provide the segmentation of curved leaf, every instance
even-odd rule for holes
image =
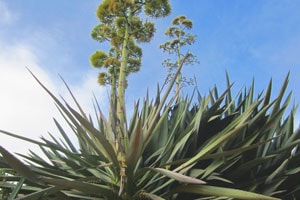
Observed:
[[[180,186],[173,189],[171,193],[173,194],[180,193],[190,193],[199,194],[207,196],[211,196],[226,197],[238,199],[253,200],[278,200],[280,199],[274,197],[270,197],[263,195],[255,193],[245,191],[236,189],[220,187],[203,185],[191,185],[189,186]]]
[[[176,172],[161,168],[148,168],[151,170],[166,176],[170,178],[178,181],[183,183],[194,184],[206,184],[206,182],[199,179],[194,178],[189,176],[184,175]]]

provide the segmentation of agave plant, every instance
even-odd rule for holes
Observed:
[[[282,103],[288,80],[288,76],[277,98],[271,102],[271,82],[264,95],[260,94],[254,99],[254,83],[248,91],[238,93],[233,99],[231,92],[231,85],[227,76],[228,88],[220,97],[216,88],[212,89],[207,97],[203,97],[198,93],[198,99],[195,103],[192,97],[170,98],[169,94],[175,81],[176,75],[162,97],[160,88],[154,101],[150,101],[148,95],[141,104],[137,102],[124,137],[116,136],[116,129],[101,111],[96,100],[94,104],[96,120],[84,112],[70,90],[69,90],[78,108],[72,108],[64,99],[60,100],[54,95],[32,74],[37,81],[53,99],[69,127],[65,129],[56,119],[54,122],[62,137],[56,138],[50,134],[51,140],[44,138],[40,142],[1,130],[0,132],[26,141],[39,146],[44,153],[44,157],[31,151],[28,155],[18,155],[25,159],[21,160],[0,146],[1,157],[0,162],[2,168],[7,168],[15,171],[1,175],[2,182],[0,186],[10,198],[29,199],[149,199],[263,199],[298,198],[300,189],[295,180],[299,177],[299,152],[297,148],[299,141],[299,131],[293,132],[293,116],[296,108],[285,118],[284,114],[289,102],[291,95]],[[71,130],[77,139],[78,147],[70,138],[70,133],[66,130]]]

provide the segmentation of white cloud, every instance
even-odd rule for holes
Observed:
[[[14,20],[16,15],[13,15],[7,7],[5,3],[2,0],[0,3],[0,25],[1,23],[4,24],[9,24]]]
[[[55,136],[59,136],[58,132],[53,121],[53,116],[64,125],[63,120],[50,96],[42,89],[30,74],[26,68],[27,66],[47,88],[57,96],[61,95],[69,102],[71,99],[63,83],[58,76],[52,77],[50,72],[57,74],[56,68],[44,69],[54,64],[63,65],[68,64],[72,66],[72,62],[66,61],[70,55],[62,57],[62,53],[66,54],[65,49],[56,38],[63,39],[59,31],[54,34],[44,34],[48,31],[26,26],[26,32],[21,39],[7,38],[11,34],[7,33],[0,35],[0,44],[1,48],[0,61],[0,130],[6,131],[33,139],[38,140],[42,136],[48,138],[48,131]],[[102,107],[107,103],[106,90],[98,86],[95,78],[95,74],[88,73],[75,83],[69,85],[79,102],[87,113],[93,113],[92,98],[93,91]],[[38,152],[39,148],[27,142],[10,137],[0,133],[0,145],[12,152],[16,152],[26,154],[28,149]],[[4,25],[18,23],[15,18],[5,4],[1,0],[0,5],[0,24]],[[71,73],[68,71],[69,78]]]
[[[56,95],[60,94],[69,101],[71,100],[63,84],[55,85],[60,80],[55,80],[44,70],[38,65],[39,61],[37,57],[31,52],[32,47],[22,44],[9,46],[0,41],[3,50],[0,56],[0,90],[1,94],[0,103],[0,129],[21,135],[33,139],[39,139],[42,135],[47,137],[49,131],[57,136],[58,132],[54,126],[53,117],[58,118],[59,121],[63,121],[54,104],[50,97],[37,83],[27,70],[25,66],[29,67],[31,71],[35,74],[42,83]],[[84,79],[82,83],[77,83],[75,86],[70,84],[70,87],[84,109],[88,113],[93,113],[92,100],[92,91],[96,94],[97,98],[106,96],[106,91],[98,86],[93,75],[88,74]],[[22,141],[0,134],[0,144],[12,152],[26,153],[28,148],[37,152],[38,148]],[[105,101],[100,104],[105,105]]]
[[[54,105],[50,99],[42,90],[34,80],[26,69],[25,65],[31,68],[42,81],[55,92],[55,87],[52,83],[49,76],[36,64],[37,60],[26,46],[18,45],[17,46],[7,47],[2,52],[0,56],[0,89],[1,93],[0,106],[0,129],[12,132],[35,139],[39,138],[42,134],[47,133],[47,129],[49,129],[51,121],[52,121],[51,116],[55,114],[54,110]],[[28,144],[21,143],[21,141],[1,135],[1,140],[0,144],[12,151],[23,152],[29,147]],[[1,47],[6,46],[2,44]]]

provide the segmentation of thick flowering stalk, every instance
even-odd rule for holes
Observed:
[[[176,17],[172,21],[172,26],[166,30],[165,35],[169,36],[172,40],[166,42],[160,45],[160,48],[165,52],[171,54],[175,54],[176,58],[177,58],[175,62],[173,62],[169,59],[165,60],[163,64],[168,68],[168,72],[167,81],[170,81],[175,75],[175,73],[181,64],[184,56],[185,56],[185,65],[197,63],[198,62],[196,58],[192,53],[188,52],[184,52],[183,47],[187,45],[192,45],[195,41],[195,35],[191,34],[186,31],[192,29],[193,25],[192,21],[181,15]],[[185,84],[191,84],[194,82],[191,80],[187,81],[180,72],[176,77],[176,85],[175,94],[178,99],[181,87]]]
[[[122,151],[126,151],[127,131],[127,126],[125,102],[125,91],[127,87],[127,76],[131,73],[140,71],[142,52],[141,48],[136,45],[136,42],[149,42],[155,33],[154,23],[147,21],[143,21],[139,15],[143,10],[147,17],[148,16],[156,18],[167,16],[171,10],[169,1],[165,0],[158,0],[154,1],[144,0],[140,1],[126,0],[105,0],[98,6],[97,15],[101,24],[96,26],[92,32],[92,37],[99,42],[109,41],[115,54],[115,62],[111,66],[105,65],[101,69],[108,69],[108,73],[102,71],[99,75],[99,83],[103,85],[107,84],[112,86],[111,92],[110,119],[112,127],[116,135],[115,139],[119,149],[123,147]],[[98,67],[112,56],[102,55],[97,58],[91,56],[92,65]],[[99,65],[92,64],[94,63]]]

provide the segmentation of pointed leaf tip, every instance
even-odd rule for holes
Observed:
[[[199,179],[194,178],[186,175],[181,174],[176,172],[161,168],[148,168],[151,170],[166,176],[170,178],[178,181],[183,183],[194,184],[206,184],[206,182]]]

